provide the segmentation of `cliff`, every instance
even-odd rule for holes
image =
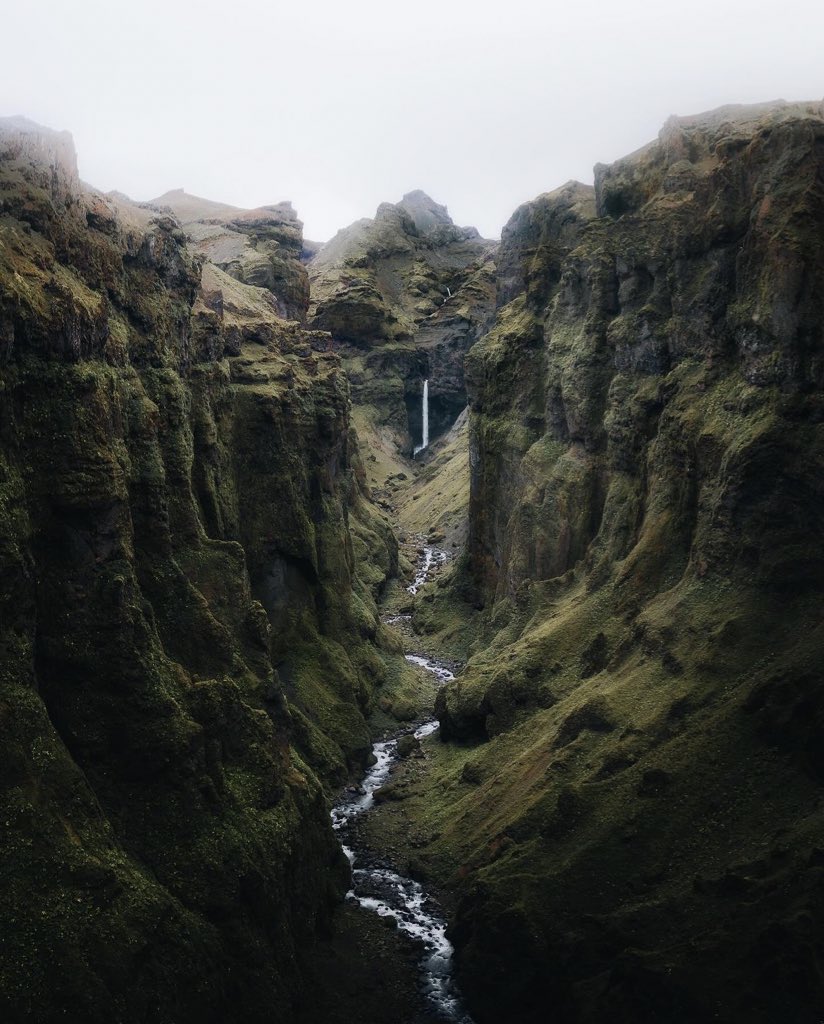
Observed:
[[[422,377],[430,380],[432,427],[445,441],[398,492],[404,528],[459,548],[469,472],[468,549],[416,598],[414,623],[468,664],[438,695],[442,740],[404,763],[362,833],[411,877],[435,882],[451,918],[461,985],[477,1022],[819,1022],[824,975],[822,590],[824,586],[824,105],[777,103],[670,119],[651,145],[595,173],[595,189],[573,182],[518,209],[497,250],[418,192],[314,251],[288,203],[247,212],[175,191],[143,205],[80,184],[71,137],[16,119],[0,122],[0,863],[0,1005],[7,1020],[188,1024],[308,1020],[314,1012],[305,992],[327,968],[344,981],[383,926],[356,924],[305,966],[307,944],[324,931],[348,877],[321,788],[367,758],[372,705],[407,719],[416,713],[375,604],[398,565],[397,547],[366,486],[404,466],[416,436]],[[360,1012],[358,981],[332,1007],[339,1016]],[[408,965],[386,1004],[392,1014],[410,989]],[[376,992],[398,965],[384,944]],[[381,1016],[374,992],[364,1013]]]
[[[330,331],[341,355],[352,386],[353,401],[360,409],[365,432],[384,431],[394,449],[408,455],[421,440],[421,381],[429,378],[430,432],[433,439],[448,430],[467,403],[463,369],[464,353],[490,325],[494,308],[494,243],[481,239],[475,229],[455,226],[445,208],[420,191],[408,193],[399,204],[382,203],[374,219],[363,219],[341,231],[314,256],[309,265],[312,296],[308,320],[313,327]]]
[[[282,318],[304,321],[309,304],[309,283],[307,271],[301,262],[304,247],[301,223],[290,203],[286,202],[253,210],[244,210],[188,194],[181,188],[166,193],[145,205],[173,214],[184,228],[194,253],[203,257],[240,282],[265,289],[274,295],[278,314]]]
[[[456,890],[461,979],[480,1022],[564,1020],[595,1021],[817,1020],[824,963],[821,796],[824,695],[821,601],[824,584],[824,400],[824,107],[776,103],[669,120],[656,141],[621,162],[596,168],[595,190],[573,182],[518,209],[504,231],[498,263],[496,323],[467,356],[471,482],[469,552],[456,586],[474,602],[474,643],[465,673],[440,694],[442,737],[462,744],[443,753],[434,803],[419,812],[434,839],[426,863]],[[454,604],[456,589],[435,595],[434,606]]]
[[[298,963],[302,943],[324,925],[347,874],[315,773],[337,779],[369,749],[364,715],[385,670],[373,643],[378,627],[374,598],[398,556],[387,528],[367,500],[349,419],[347,382],[326,336],[279,318],[306,309],[298,222],[283,206],[250,213],[179,208],[179,196],[164,197],[165,212],[82,187],[70,137],[15,119],[0,122],[0,676],[2,861],[0,996],[4,1019],[180,1022],[291,1020],[300,987]]]

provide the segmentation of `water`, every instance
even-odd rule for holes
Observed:
[[[423,584],[427,582],[435,568],[445,563],[447,559],[447,553],[440,549],[430,546],[425,546],[423,550],[424,552],[422,559],[416,570],[414,582],[407,587],[408,593],[415,595]]]
[[[401,623],[411,623],[412,615],[405,613],[398,614],[389,616],[384,619],[385,623],[389,625],[397,625]]]
[[[411,654],[407,654],[405,657],[408,662],[415,664],[434,674],[440,683],[444,683],[452,680],[456,677],[447,667],[440,663],[421,656]]]
[[[356,848],[357,839],[350,825],[359,816],[369,812],[375,805],[374,792],[387,782],[398,759],[397,738],[376,742],[372,748],[375,760],[356,791],[349,790],[331,811],[332,822],[352,869],[352,887],[346,897],[382,917],[390,917],[396,921],[398,929],[423,945],[424,951],[420,964],[422,990],[433,1011],[444,1020],[460,1024],[474,1024],[463,1008],[460,995],[453,977],[453,947],[446,935],[446,923],[432,897],[427,894],[421,884],[396,872],[383,861],[370,863],[369,851]],[[406,660],[432,673],[441,685],[454,678],[453,673],[443,664],[423,656],[408,654]],[[413,731],[416,738],[422,740],[436,732],[440,725],[432,718]],[[427,573],[439,562],[423,558],[422,565],[428,565]],[[386,621],[401,621],[409,616],[397,616]],[[425,574],[418,586],[427,579]]]
[[[339,834],[343,849],[352,867],[352,887],[346,897],[382,917],[392,917],[397,923],[398,929],[422,944],[424,951],[420,964],[422,987],[426,999],[441,1019],[459,1024],[473,1024],[462,1005],[460,995],[453,978],[453,947],[446,935],[446,923],[435,902],[418,882],[403,876],[382,863],[369,863],[369,854],[355,847],[356,840],[348,835],[350,822],[375,806],[374,793],[387,781],[398,758],[396,738],[373,744],[375,763],[369,770],[356,794],[347,793],[331,812],[333,827]],[[455,678],[448,669],[422,658],[408,655],[408,660],[436,669],[440,680]],[[438,730],[438,722],[432,719],[416,729],[414,734],[420,741]]]
[[[422,443],[414,448],[414,455],[415,455],[427,448],[429,444],[429,419],[428,396],[428,379],[426,379],[423,386],[422,407]]]
[[[426,950],[421,966],[424,994],[440,1016],[449,1021],[457,1021],[468,1024],[469,1019],[463,1010],[459,996],[452,979],[452,966],[453,948],[446,934],[446,924],[429,907],[431,901],[419,883],[403,877],[392,871],[375,868],[352,871],[355,888],[361,887],[376,892],[374,896],[362,894],[354,896],[362,907],[373,911],[380,916],[394,918],[399,929],[422,943]]]

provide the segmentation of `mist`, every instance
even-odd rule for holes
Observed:
[[[321,242],[358,217],[372,216],[378,204],[420,187],[448,207],[454,219],[495,238],[517,205],[574,177],[589,183],[595,161],[609,162],[653,139],[669,114],[693,114],[726,103],[819,99],[824,93],[820,53],[824,35],[824,6],[806,0],[662,3],[627,0],[620,5],[588,0],[560,5],[517,0],[506,3],[422,0],[402,7],[372,0],[304,5],[254,1],[122,4],[92,0],[72,3],[44,0],[36,6],[18,4],[6,13],[0,81],[0,114],[19,114],[74,135],[82,178],[101,190],[117,189],[141,201],[175,188],[248,208],[289,198],[305,223],[306,236]]]

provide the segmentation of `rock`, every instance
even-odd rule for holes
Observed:
[[[472,785],[479,785],[483,780],[483,775],[479,765],[475,762],[466,760],[461,771],[460,778],[462,782]]]
[[[824,848],[817,793],[824,774],[824,696],[820,610],[824,592],[824,400],[824,193],[824,105],[776,103],[671,119],[656,140],[624,159],[596,168],[594,189],[572,182],[519,208],[503,231],[497,262],[497,322],[466,354],[471,478],[469,544],[461,574],[442,597],[462,629],[471,624],[474,652],[460,678],[437,693],[442,739],[481,742],[480,764],[495,763],[496,800],[460,801],[462,826],[474,836],[516,837],[518,854],[461,842],[448,797],[426,814],[445,834],[436,856],[461,867],[455,927],[464,991],[488,1020],[543,1020],[548,1006],[564,1021],[815,1019],[822,1001],[821,948],[811,949],[797,908],[820,908],[820,867],[807,863],[811,847]],[[779,831],[792,863],[761,863],[765,838]],[[472,769],[458,763],[443,785],[473,780]],[[692,878],[705,879],[703,896],[696,900]]]
[[[381,803],[389,801],[401,801],[407,798],[409,794],[403,786],[393,783],[389,783],[374,791],[373,796],[376,803]]]
[[[307,276],[299,261],[300,223],[286,206],[245,213],[173,193],[152,206],[94,192],[79,182],[71,137],[14,119],[0,121],[0,395],[0,692],[3,853],[8,879],[0,906],[4,953],[16,979],[0,995],[4,1020],[52,1020],[67,1014],[90,1020],[170,1016],[181,1023],[269,1016],[273,993],[293,992],[299,983],[296,962],[348,885],[349,871],[331,830],[318,776],[335,786],[371,747],[363,714],[385,670],[372,642],[378,623],[374,597],[397,566],[397,547],[359,480],[360,463],[350,431],[348,386],[337,357],[313,349],[318,336],[281,317],[305,311]],[[368,572],[353,545],[354,533],[369,552]]]
[[[146,204],[151,207],[172,211],[186,229],[194,251],[243,284],[265,289],[273,295],[277,314],[285,319],[305,320],[309,302],[309,284],[307,272],[300,259],[303,245],[302,226],[290,204],[283,203],[254,210],[243,210],[197,197],[177,188]]]
[[[397,744],[397,751],[400,758],[405,759],[420,752],[421,749],[419,740],[411,733],[405,734],[398,739]]]
[[[312,285],[310,321],[315,327],[330,331],[341,351],[352,381],[352,398],[379,428],[389,430],[399,451],[409,456],[420,439],[422,381],[429,378],[429,433],[433,440],[450,427],[467,403],[463,367],[464,354],[489,324],[494,307],[494,243],[480,238],[474,229],[455,227],[444,208],[421,192],[412,192],[398,204],[381,204],[373,220],[363,219],[341,231],[317,253],[309,266]],[[447,304],[443,301],[449,290],[453,295]]]

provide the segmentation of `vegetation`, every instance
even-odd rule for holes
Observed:
[[[0,1004],[8,1021],[228,1022],[401,1019],[426,1024],[414,992],[413,951],[383,926],[339,903],[350,876],[328,820],[328,794],[366,764],[374,737],[401,729],[434,704],[441,735],[402,744],[405,757],[361,827],[372,847],[440,894],[452,920],[461,984],[477,1022],[819,1021],[822,991],[822,599],[824,228],[822,105],[777,104],[668,121],[655,143],[597,173],[595,190],[573,182],[516,210],[497,253],[419,192],[344,231],[314,259],[310,309],[298,221],[287,205],[243,212],[175,192],[143,207],[81,187],[69,140],[17,121],[0,124],[0,714],[2,726]],[[404,584],[424,543],[447,551],[448,564],[413,600]],[[432,377],[434,444],[410,461],[422,377]],[[401,657],[409,646],[466,667],[442,689]],[[322,993],[318,978],[333,980],[339,1000]],[[364,950],[375,951],[375,972],[364,975]]]

